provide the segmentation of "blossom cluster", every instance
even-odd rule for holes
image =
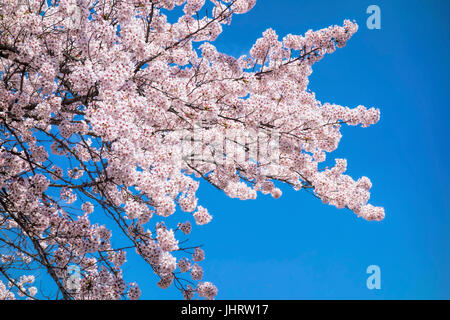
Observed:
[[[385,209],[369,204],[371,182],[366,176],[355,180],[346,174],[347,160],[337,158],[334,166],[326,166],[327,155],[338,148],[343,125],[368,127],[378,122],[381,113],[378,109],[359,106],[355,108],[320,102],[308,88],[312,65],[344,45],[358,29],[357,24],[346,19],[342,25],[279,38],[275,30],[269,28],[250,48],[249,55],[233,57],[218,51],[213,42],[232,20],[233,15],[245,13],[255,5],[256,0],[211,0],[213,10],[205,10],[206,0],[102,1],[87,0],[35,1],[10,0],[0,5],[0,226],[10,252],[1,259],[0,299],[36,298],[39,294],[28,278],[8,279],[24,268],[44,268],[57,288],[55,296],[67,299],[138,299],[142,293],[136,282],[127,283],[122,271],[129,254],[137,254],[153,273],[160,288],[177,287],[186,299],[200,298],[214,299],[219,291],[215,285],[202,279],[207,277],[199,263],[205,259],[205,252],[198,246],[184,247],[186,237],[196,228],[214,222],[208,209],[199,204],[196,192],[202,179],[234,199],[256,199],[259,193],[278,198],[283,194],[277,182],[288,184],[296,190],[308,189],[324,202],[339,208],[346,208],[367,220],[383,220]],[[270,138],[262,154],[260,141],[240,140],[236,137],[256,137],[260,132]],[[171,227],[165,225],[178,210],[188,215]],[[181,16],[174,22],[171,10],[182,6]],[[99,219],[113,223],[115,227],[93,223]]]

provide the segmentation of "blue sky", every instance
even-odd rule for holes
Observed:
[[[207,258],[203,263],[206,279],[215,283],[219,288],[218,299],[450,299],[450,244],[449,157],[450,153],[448,93],[450,89],[448,80],[449,64],[449,23],[450,2],[442,0],[418,1],[333,1],[259,0],[252,12],[234,17],[232,23],[217,40],[216,45],[223,52],[236,56],[245,53],[266,28],[273,27],[281,37],[289,33],[302,34],[309,29],[319,29],[334,24],[342,24],[344,19],[355,19],[361,28],[345,47],[314,65],[309,87],[320,101],[355,107],[360,104],[381,108],[381,121],[370,128],[344,127],[342,143],[332,157],[347,157],[350,175],[355,179],[366,174],[373,182],[371,204],[385,207],[387,217],[381,222],[368,222],[347,211],[325,205],[306,192],[296,192],[282,185],[283,196],[277,200],[261,195],[254,201],[242,201],[229,198],[203,182],[199,191],[200,204],[208,208],[215,218],[208,226],[194,228],[192,242],[203,243]],[[180,299],[179,293],[173,288],[164,290],[155,287],[155,276],[137,264],[127,264],[125,274],[140,281],[144,299]],[[366,286],[366,268],[373,264],[381,267],[381,290],[368,290]],[[373,3],[381,8],[381,30],[368,30],[366,8]]]

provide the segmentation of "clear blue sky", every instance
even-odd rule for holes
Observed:
[[[199,189],[200,204],[209,208],[215,219],[207,226],[194,228],[192,241],[205,244],[207,259],[202,263],[207,280],[214,282],[219,288],[218,299],[450,299],[450,236],[449,165],[450,160],[449,125],[449,23],[450,2],[445,0],[421,1],[333,1],[259,0],[253,10],[244,15],[235,16],[232,23],[215,43],[221,51],[237,56],[246,52],[266,28],[273,27],[281,37],[288,33],[301,34],[311,28],[316,29],[342,23],[346,18],[358,21],[360,29],[344,48],[325,58],[314,66],[310,86],[320,100],[355,107],[360,104],[381,108],[381,122],[369,128],[345,127],[340,147],[332,156],[348,158],[349,174],[356,178],[365,175],[371,178],[373,184],[371,204],[385,206],[386,218],[382,223],[363,221],[350,212],[325,205],[308,193],[294,191],[283,185],[283,196],[277,200],[261,195],[255,202],[230,199],[203,182]],[[141,278],[140,285],[144,292],[143,299],[180,299],[179,293],[173,288],[164,291],[155,287],[156,276],[137,264],[127,264],[125,273],[130,280]],[[366,285],[366,268],[373,263],[381,267],[381,290],[367,290]],[[381,30],[368,30],[366,26],[366,7],[376,3],[381,9]]]

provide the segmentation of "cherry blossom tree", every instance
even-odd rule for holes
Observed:
[[[291,185],[296,190],[304,189],[323,201],[338,208],[346,208],[366,220],[383,220],[384,209],[368,204],[371,182],[366,176],[355,180],[345,174],[347,164],[345,158],[326,165],[326,155],[339,147],[341,125],[371,126],[379,120],[379,110],[362,106],[354,108],[319,102],[307,87],[313,64],[344,45],[358,29],[356,23],[346,20],[342,25],[280,38],[270,28],[255,42],[246,56],[234,57],[219,52],[213,43],[236,14],[243,14],[255,6],[255,0],[121,0],[1,0],[0,10],[0,299],[26,298],[31,299],[138,299],[141,294],[138,284],[125,282],[122,269],[129,255],[137,255],[159,279],[159,288],[177,287],[185,299],[200,298],[213,299],[219,290],[205,278],[200,262],[206,256],[201,246],[187,242],[191,230],[211,222],[212,216],[195,195],[202,179],[235,199],[255,199],[258,193],[281,197],[280,183]],[[39,276],[52,284],[55,290],[50,294],[39,294],[35,279]],[[164,222],[178,211],[191,213],[192,218],[170,226]],[[114,227],[107,227],[102,221],[109,221]]]

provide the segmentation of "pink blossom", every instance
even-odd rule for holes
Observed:
[[[197,210],[193,215],[197,224],[199,225],[203,225],[208,223],[212,220],[212,216],[209,214],[207,209],[201,206],[198,206]]]

